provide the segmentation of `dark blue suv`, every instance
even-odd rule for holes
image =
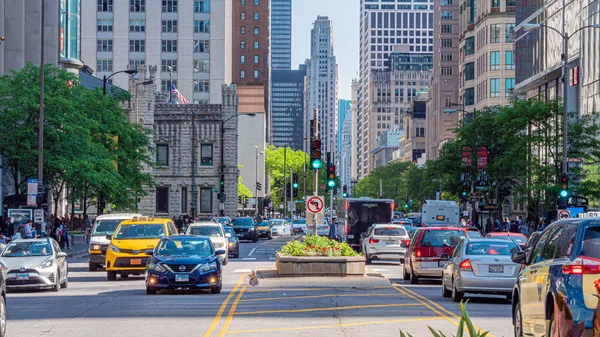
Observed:
[[[225,250],[215,250],[210,238],[202,236],[170,236],[162,238],[152,253],[146,268],[146,294],[156,294],[158,290],[183,288],[190,289],[210,289],[213,294],[221,293],[222,281],[221,263],[217,255],[225,255]]]

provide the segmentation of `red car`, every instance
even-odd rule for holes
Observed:
[[[514,241],[523,249],[525,249],[527,238],[526,236],[520,233],[502,232],[496,232],[494,233],[490,233],[486,235],[486,238],[504,238],[509,239]]]
[[[464,238],[468,237],[467,231],[463,228],[451,227],[419,227],[412,237],[411,241],[405,252],[404,265],[403,271],[404,280],[410,280],[410,283],[414,284],[418,283],[419,278],[441,278],[443,268],[452,254],[455,248],[460,242]]]

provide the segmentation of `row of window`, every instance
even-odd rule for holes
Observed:
[[[253,78],[259,78],[259,72],[258,70],[254,70],[253,73]],[[245,78],[246,77],[246,73],[245,70],[240,70],[240,76],[241,78]]]
[[[210,90],[210,82],[207,80],[193,80],[193,87],[194,93],[208,93]],[[172,87],[171,83],[177,87],[177,80],[161,80],[161,92],[169,92]],[[209,62],[207,61],[200,61],[203,62]]]
[[[193,0],[193,11],[196,13],[210,13],[210,0]],[[129,8],[130,12],[146,12],[146,0],[129,0]],[[113,12],[114,6],[113,4],[114,0],[97,0],[97,12]],[[162,12],[178,12],[178,0],[162,0],[161,6]],[[158,1],[156,0],[148,0],[151,1]]]
[[[146,19],[130,19],[129,22],[129,32],[145,32],[146,23]],[[162,20],[161,29],[162,33],[178,33],[178,20]],[[97,19],[97,32],[112,32],[114,23],[113,19]],[[210,33],[210,20],[194,20],[194,33]],[[255,28],[255,34],[258,34],[258,28]]]
[[[240,62],[241,64],[245,64],[246,62],[246,57],[243,55],[241,55],[240,58]],[[259,62],[259,57],[260,56],[256,55],[254,57],[254,64],[258,64]]]
[[[162,59],[161,62],[161,72],[178,72],[178,59]],[[210,60],[193,60],[193,69],[194,73],[206,73],[210,72]],[[113,59],[98,59],[96,71],[112,71]],[[128,64],[136,68],[141,65],[145,65],[145,59],[130,59]]]
[[[156,213],[161,214],[165,214],[169,213],[170,197],[170,190],[169,186],[158,186],[156,189]],[[213,213],[213,195],[212,188],[199,188],[200,200],[200,204],[199,213],[209,214]],[[188,187],[182,186],[181,188],[181,213],[188,213]],[[191,208],[195,208],[193,204]]]
[[[501,79],[497,78],[489,79],[489,97],[500,97],[500,83]],[[465,106],[470,106],[475,104],[475,88],[465,88],[464,102]],[[515,85],[515,78],[505,78],[505,96],[509,98],[512,94]]]
[[[501,43],[501,24],[493,24],[489,26],[490,43]],[[476,50],[475,45],[475,37],[469,37],[465,40],[464,53],[465,56],[474,54]],[[514,42],[514,33],[515,23],[505,24],[505,38],[504,42],[509,43]],[[480,48],[485,45],[485,39],[487,39],[487,27],[476,34],[479,40],[477,46]]]
[[[246,0],[240,0],[240,5],[245,6],[246,4]],[[254,4],[254,6],[259,6],[259,0],[253,0]]]
[[[241,35],[245,35],[246,31],[246,27],[245,26],[241,26],[240,29],[240,33]],[[254,35],[258,35],[259,33],[259,27],[254,27]]]
[[[501,70],[500,51],[494,51],[489,53],[490,57],[490,64],[489,69],[490,71],[497,70]],[[465,81],[473,80],[475,77],[475,62],[470,62],[465,64],[465,68],[464,73],[465,77]],[[515,65],[513,55],[513,51],[505,51],[505,70],[515,70]],[[478,76],[486,70],[482,72],[478,72]]]
[[[240,15],[240,19],[242,20],[246,20],[246,14],[245,12],[241,12]],[[254,20],[259,20],[259,12],[254,12],[254,17],[253,15]]]
[[[213,166],[213,144],[200,144],[200,166]],[[156,164],[167,167],[169,166],[169,144],[156,144]]]

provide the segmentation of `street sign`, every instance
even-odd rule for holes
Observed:
[[[317,221],[317,225],[320,224],[324,224],[324,214],[322,213],[317,213],[316,216]],[[306,218],[306,224],[309,225],[314,225],[313,220],[314,216],[309,216],[307,217]],[[311,232],[312,234],[312,231]]]
[[[486,146],[482,146],[477,149],[477,168],[480,169],[486,169],[488,164],[488,151]]]
[[[571,217],[571,214],[569,210],[559,210],[558,213],[558,220],[567,219]]]
[[[36,179],[28,179],[28,190],[27,194],[30,195],[37,195],[38,193],[38,180]]]
[[[43,209],[35,209],[34,212],[34,220],[33,218],[34,223],[42,223],[44,220],[44,213]]]
[[[288,201],[288,208],[289,210],[294,209],[295,211],[296,207],[296,202],[294,201]]]
[[[309,213],[313,214],[318,213],[322,213],[324,208],[324,200],[322,196],[313,196],[308,199],[306,208],[306,212]]]
[[[36,197],[36,195],[28,195],[27,198],[27,206],[29,206],[33,207],[37,206]]]

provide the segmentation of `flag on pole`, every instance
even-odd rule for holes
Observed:
[[[179,92],[174,83],[172,83],[172,93],[177,95],[177,97],[181,102],[183,104],[187,104],[190,102]]]

